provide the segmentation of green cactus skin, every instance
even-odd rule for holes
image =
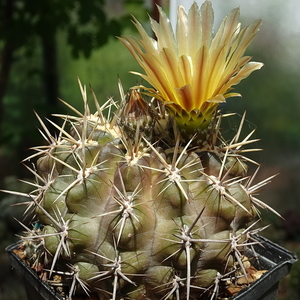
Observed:
[[[149,105],[135,89],[121,104],[113,117],[104,117],[103,109],[114,105],[111,100],[105,105],[94,114],[90,113],[84,92],[85,113],[75,117],[61,116],[65,124],[56,127],[59,131],[59,138],[54,138],[40,119],[49,141],[49,146],[36,148],[38,159],[35,168],[31,170],[36,177],[38,188],[29,195],[36,214],[36,226],[22,238],[26,256],[33,266],[42,266],[50,279],[56,274],[65,274],[64,279],[68,284],[66,299],[71,299],[76,295],[87,294],[94,299],[177,299],[212,299],[216,290],[216,279],[230,273],[233,279],[246,272],[243,266],[244,252],[250,233],[254,231],[249,224],[257,218],[257,207],[270,208],[254,197],[254,193],[269,180],[252,186],[253,176],[247,176],[247,158],[243,156],[243,146],[257,140],[250,140],[251,134],[239,143],[240,130],[228,144],[221,138],[220,127],[222,116],[217,115],[208,129],[196,133],[191,139],[185,140],[184,132],[173,124],[173,120],[163,110],[159,103]]]

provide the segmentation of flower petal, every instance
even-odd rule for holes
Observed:
[[[194,2],[189,11],[185,11],[183,7],[179,5],[176,31],[175,34],[169,20],[163,10],[159,7],[159,23],[150,18],[152,29],[157,37],[157,41],[148,35],[139,22],[135,18],[133,22],[142,39],[137,39],[130,37],[124,37],[120,39],[145,71],[145,74],[136,73],[151,84],[154,89],[147,89],[146,93],[151,95],[162,101],[179,123],[187,127],[190,119],[191,127],[201,124],[206,126],[217,109],[219,103],[225,102],[225,98],[240,95],[231,92],[232,86],[236,85],[254,71],[262,67],[262,63],[250,62],[251,57],[244,55],[246,49],[257,33],[261,24],[260,19],[241,30],[241,25],[239,21],[240,12],[239,8],[234,9],[224,18],[217,32],[213,38],[214,15],[211,2],[207,0],[200,7]]]

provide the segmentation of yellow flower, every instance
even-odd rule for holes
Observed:
[[[211,2],[207,0],[202,5],[200,9],[195,2],[187,13],[183,7],[179,5],[176,31],[174,32],[166,14],[159,8],[160,18],[158,23],[150,17],[151,27],[156,36],[157,40],[150,37],[140,23],[134,18],[134,23],[142,39],[126,36],[120,39],[129,50],[144,70],[146,74],[131,72],[140,76],[150,83],[153,88],[145,88],[147,93],[163,102],[171,115],[173,115],[180,126],[192,129],[201,129],[206,127],[215,113],[220,103],[225,102],[225,98],[241,95],[231,92],[233,86],[237,84],[243,79],[249,76],[253,71],[261,68],[263,64],[256,62],[250,62],[251,57],[244,55],[246,49],[258,31],[262,20],[259,20],[241,30],[239,20],[239,8],[232,10],[223,20],[217,33],[213,36],[213,28],[214,16]]]

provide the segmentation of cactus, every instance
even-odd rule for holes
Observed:
[[[35,177],[34,190],[28,194],[28,211],[35,210],[35,220],[33,228],[24,227],[27,232],[22,238],[21,248],[26,259],[35,270],[49,281],[57,275],[66,287],[63,291],[65,299],[73,299],[76,295],[87,294],[93,299],[214,299],[218,296],[227,297],[225,278],[234,281],[243,276],[247,279],[245,247],[256,243],[251,234],[258,231],[254,226],[259,218],[259,207],[274,210],[257,198],[256,193],[272,178],[253,184],[260,165],[244,155],[250,150],[244,147],[256,141],[251,131],[245,138],[240,138],[245,114],[234,136],[228,141],[221,136],[221,121],[228,116],[221,113],[218,106],[227,98],[239,95],[231,92],[232,87],[261,67],[262,63],[250,62],[250,57],[244,55],[246,48],[258,31],[260,20],[240,31],[239,8],[226,15],[217,34],[212,37],[213,13],[210,1],[205,1],[200,8],[194,3],[188,13],[179,6],[177,30],[174,34],[165,13],[159,8],[160,22],[150,21],[158,40],[151,39],[136,19],[134,23],[142,38],[125,37],[119,38],[144,69],[145,74],[135,73],[150,83],[152,87],[136,86],[126,93],[119,82],[121,101],[117,104],[111,99],[101,106],[92,92],[97,111],[91,114],[88,104],[86,87],[79,82],[84,104],[84,114],[68,105],[76,116],[58,115],[63,121],[62,126],[51,122],[59,133],[57,137],[53,136],[39,117],[48,145],[34,148],[37,152],[27,160],[38,159],[34,167],[28,167]],[[258,165],[254,175],[247,174],[249,162]]]

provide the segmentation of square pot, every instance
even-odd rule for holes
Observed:
[[[254,282],[230,299],[233,300],[274,300],[276,299],[279,281],[289,273],[293,263],[297,262],[297,258],[295,254],[261,236],[255,235],[254,239],[261,243],[253,245],[254,253],[251,248],[247,248],[247,257],[255,257],[255,260],[251,263],[259,270],[269,270]],[[20,272],[24,280],[28,299],[41,300],[63,300],[55,291],[53,288],[40,279],[34,271],[27,266],[13,250],[18,248],[18,243],[6,247],[6,250],[10,257],[12,268]]]
[[[259,270],[269,270],[264,275],[249,286],[243,289],[230,300],[275,300],[277,296],[279,281],[287,275],[288,275],[292,266],[297,260],[296,254],[291,252],[261,236],[255,235],[255,240],[261,243],[253,246],[255,253],[249,248],[247,250],[247,256],[249,257],[257,255],[257,258],[251,263]]]

